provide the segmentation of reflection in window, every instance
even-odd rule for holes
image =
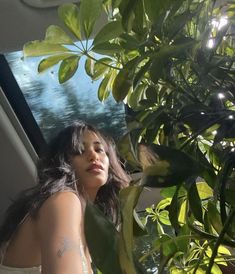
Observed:
[[[80,58],[79,68],[75,75],[70,80],[63,84],[59,84],[57,74],[57,68],[53,68],[42,74],[37,74],[37,66],[41,58],[27,58],[23,60],[21,51],[8,53],[5,56],[33,114],[47,142],[55,133],[69,124],[74,120],[81,119],[103,130],[110,135],[117,139],[125,133],[126,129],[124,106],[123,104],[117,104],[111,96],[102,104],[97,97],[97,91],[100,81],[93,82],[86,74],[84,70],[84,59]]]

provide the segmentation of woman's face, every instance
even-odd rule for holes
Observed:
[[[82,140],[83,145],[82,154],[73,156],[71,161],[72,165],[75,170],[76,177],[78,180],[78,185],[82,184],[86,192],[94,196],[97,192],[99,188],[107,182],[108,177],[109,163],[109,159],[106,153],[105,148],[98,136],[94,132],[86,130],[83,135]]]

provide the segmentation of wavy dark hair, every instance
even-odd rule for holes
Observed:
[[[82,121],[75,121],[69,126],[62,130],[49,144],[48,149],[38,163],[38,183],[33,187],[23,191],[9,207],[2,225],[0,229],[0,244],[9,240],[20,222],[28,212],[35,219],[40,208],[47,198],[58,192],[67,191],[71,191],[83,196],[79,189],[79,185],[75,177],[75,172],[70,163],[71,156],[81,153],[83,144],[81,142],[83,133],[87,130],[95,133],[100,139],[106,149],[106,152],[109,158],[109,173],[107,182],[99,189],[94,203],[98,206],[109,219],[117,226],[119,222],[119,217],[118,194],[121,189],[129,184],[130,178],[125,171],[117,155],[114,141],[100,133],[96,128]]]

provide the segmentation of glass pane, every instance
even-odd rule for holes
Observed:
[[[117,104],[111,96],[102,104],[97,97],[97,92],[100,81],[93,82],[86,74],[84,70],[84,59],[80,58],[79,68],[75,75],[70,80],[63,84],[59,84],[57,76],[58,66],[41,74],[37,74],[37,65],[42,58],[22,58],[22,51],[7,53],[5,56],[20,88],[44,136],[47,141],[58,131],[75,120],[80,119],[92,124],[117,139],[126,132],[125,112],[123,103]]]

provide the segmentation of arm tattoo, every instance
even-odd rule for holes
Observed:
[[[69,239],[70,238],[64,237],[62,241],[62,245],[60,249],[58,250],[57,255],[60,259],[63,256],[66,251],[70,250],[74,250],[79,252],[80,254],[80,248],[81,242],[80,245],[76,244]]]
[[[62,241],[62,247],[58,250],[57,255],[60,259],[63,256],[66,251],[70,250],[74,250],[78,252],[81,257],[82,266],[83,272],[83,274],[88,274],[89,272],[87,263],[87,259],[84,252],[84,247],[81,241],[82,240],[79,240],[79,244],[77,244],[70,240],[69,238],[65,237],[64,237]]]

